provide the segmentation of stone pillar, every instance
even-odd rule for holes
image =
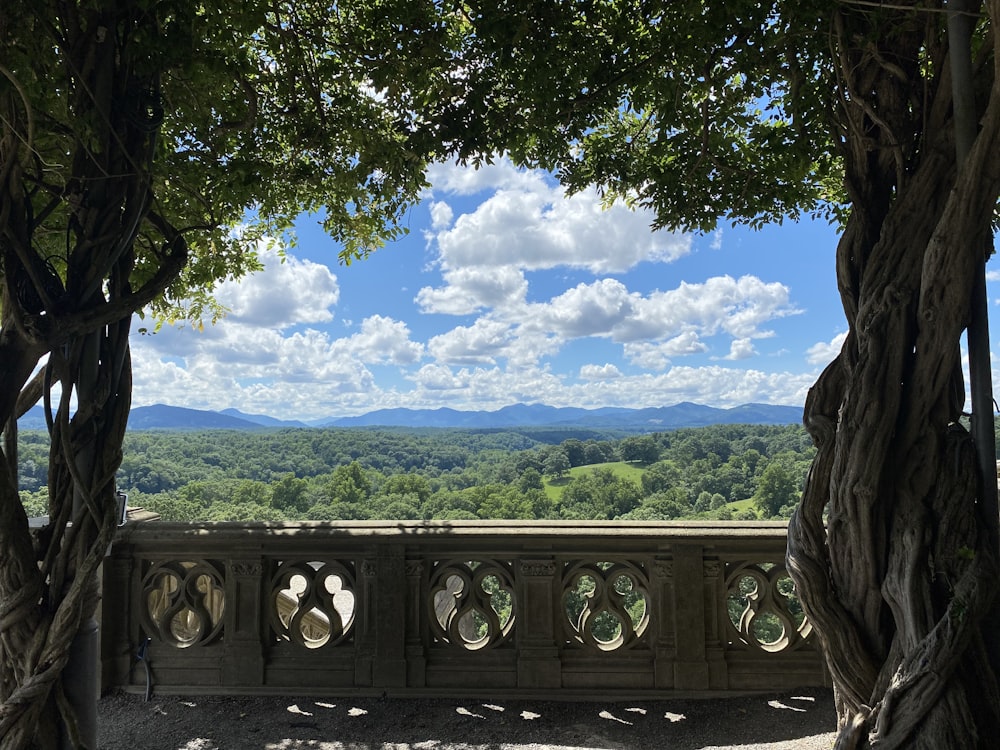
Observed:
[[[405,560],[405,569],[407,592],[405,603],[406,637],[405,655],[407,666],[407,687],[424,687],[426,682],[426,656],[424,642],[424,634],[427,629],[423,614],[428,611],[422,602],[424,587],[423,583],[425,566],[423,560]]]
[[[375,597],[375,642],[374,685],[380,687],[405,687],[407,674],[405,653],[406,641],[406,612],[407,582],[403,549],[399,544],[380,550],[377,565]]]
[[[674,608],[675,600],[674,583],[674,566],[672,560],[657,560],[653,563],[651,584],[652,610],[650,614],[654,627],[655,638],[654,647],[654,684],[657,689],[672,689],[674,685],[674,666],[677,650]]]
[[[557,637],[558,627],[557,623],[559,592],[555,590],[556,562],[548,559],[526,559],[520,561],[517,589],[515,620],[516,643],[518,648],[517,683],[520,689],[561,688],[561,667]]]
[[[68,661],[62,674],[66,700],[75,710],[81,747],[88,749],[97,747],[99,686],[100,678],[97,671],[100,660],[100,643],[98,621],[92,616],[83,621],[71,644]],[[64,725],[60,730],[61,749],[66,750],[75,750],[76,745],[72,743]]]
[[[251,687],[264,685],[263,635],[265,631],[262,602],[269,597],[263,581],[263,564],[260,557],[229,560],[226,569],[223,640],[225,652],[222,670],[222,685]]]
[[[130,621],[137,616],[132,610],[131,583],[134,563],[131,556],[112,556],[106,558],[101,572],[102,586],[102,598],[99,606],[100,618],[101,658],[100,678],[102,691],[116,685],[128,684],[135,652],[131,636]]]
[[[674,594],[674,622],[677,655],[674,664],[674,688],[678,690],[707,690],[710,686],[709,666],[706,657],[706,617],[705,606],[703,549],[701,545],[686,544],[674,546],[673,573],[676,583],[673,588]]]
[[[723,564],[717,560],[705,560],[703,564],[703,585],[705,617],[706,657],[709,670],[709,688],[722,690],[728,688],[728,666],[725,659],[726,645],[721,627],[723,616],[728,617],[722,606],[726,597],[723,578]]]
[[[360,575],[357,580],[358,597],[356,602],[357,612],[355,655],[355,685],[360,687],[373,685],[375,655],[377,638],[376,621],[379,613],[377,606],[377,579],[379,567],[377,560],[365,558],[360,565]]]

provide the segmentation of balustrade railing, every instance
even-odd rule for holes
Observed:
[[[154,689],[173,692],[252,693],[507,693],[571,697],[767,690],[827,684],[827,677],[784,568],[785,528],[782,524],[480,522],[454,521],[188,525],[160,522],[131,523],[123,529],[105,564],[102,618],[102,674],[105,685],[144,690],[148,672]]]

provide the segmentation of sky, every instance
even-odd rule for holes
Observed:
[[[818,219],[754,229],[724,225],[711,235],[651,231],[652,214],[618,205],[605,210],[594,190],[569,196],[544,172],[519,170],[504,160],[479,170],[436,164],[429,171],[430,190],[406,217],[407,236],[346,267],[337,262],[338,247],[322,230],[315,215],[299,217],[296,247],[263,252],[264,270],[241,281],[222,283],[216,296],[230,311],[221,322],[203,328],[166,326],[153,335],[133,335],[134,407],[159,403],[219,411],[227,408],[284,419],[310,420],[355,415],[390,407],[494,410],[517,402],[591,408],[667,406],[687,401],[725,408],[748,403],[803,405],[808,388],[839,349],[847,328],[835,284],[834,263],[837,229]],[[1000,273],[989,273],[991,310],[995,309]]]

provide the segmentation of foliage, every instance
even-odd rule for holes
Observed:
[[[553,456],[567,456],[574,447],[542,445],[520,450],[526,442],[513,433],[448,430],[287,429],[268,431],[139,432],[128,435],[117,485],[128,491],[131,505],[156,511],[166,520],[250,519],[319,520],[378,518],[500,518],[541,519],[562,517],[651,519],[718,518],[720,513],[755,519],[746,509],[768,467],[776,462],[800,486],[813,454],[802,427],[734,426],[724,425],[649,435],[662,459],[649,465],[621,461],[572,467],[562,479],[543,478],[538,468]],[[43,448],[32,433],[23,433],[23,456],[42,456]],[[593,457],[620,454],[624,440],[605,441]],[[794,498],[778,510],[786,518],[796,503]],[[577,458],[586,460],[588,443],[575,449]],[[151,487],[154,475],[164,481],[161,487]]]
[[[844,228],[837,250],[837,279],[849,331],[842,349],[809,393],[804,420],[818,451],[790,530],[788,562],[805,610],[824,643],[838,699],[839,747],[991,747],[1000,733],[1000,610],[994,582],[1000,573],[1000,515],[997,508],[990,363],[983,262],[991,253],[1000,189],[1000,1],[909,2],[726,1],[568,3],[503,0],[488,4],[422,3],[408,20],[429,36],[436,86],[420,126],[464,160],[480,164],[505,151],[516,163],[549,168],[571,191],[595,186],[606,198],[653,209],[657,226],[711,230],[723,219],[758,225],[810,213],[829,214]],[[407,62],[406,49],[376,49],[373,76],[385,86]],[[961,421],[965,391],[959,340],[968,327],[974,443]]]
[[[756,507],[762,517],[769,518],[778,516],[782,508],[793,506],[797,503],[801,493],[800,487],[788,470],[780,463],[774,463],[767,466],[761,476],[756,490],[752,498]]]
[[[95,574],[115,528],[115,484],[132,389],[128,341],[133,313],[199,325],[221,313],[211,294],[217,282],[259,269],[255,251],[261,244],[287,235],[291,222],[303,211],[318,213],[347,263],[403,231],[400,219],[425,185],[424,165],[437,149],[414,126],[411,94],[432,71],[419,65],[394,76],[393,91],[380,91],[370,76],[366,42],[380,48],[408,35],[380,18],[365,26],[349,3],[297,2],[199,2],[118,2],[114,0],[11,0],[0,7],[0,416],[4,452],[0,467],[0,618],[4,623],[0,655],[0,743],[6,748],[93,744],[95,738],[81,738],[59,682],[69,646],[81,621],[91,616],[98,596]],[[32,536],[19,495],[19,480],[37,492],[39,463],[21,466],[17,454],[17,418],[42,397],[49,417],[48,528]],[[140,486],[149,491],[174,481],[162,465],[150,465]],[[254,495],[240,508],[259,505]]]

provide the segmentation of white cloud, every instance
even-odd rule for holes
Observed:
[[[481,317],[472,326],[455,328],[445,333],[431,338],[427,345],[429,353],[436,361],[449,364],[494,364],[498,357],[504,356],[512,341],[512,330],[509,324]]]
[[[545,181],[542,172],[535,170],[523,170],[515,167],[508,157],[497,158],[492,164],[483,165],[479,168],[461,166],[455,163],[435,163],[430,165],[427,171],[427,178],[433,190],[464,196],[503,189],[534,190],[544,187]]]
[[[563,337],[609,336],[621,323],[634,317],[636,308],[641,300],[640,296],[629,292],[622,282],[612,279],[605,279],[589,284],[580,284],[544,304],[534,304],[526,314],[523,324],[526,328],[554,331]]]
[[[528,270],[552,269],[560,266],[587,269],[594,273],[624,272],[642,261],[669,262],[688,254],[691,248],[691,237],[663,231],[650,232],[654,214],[645,210],[632,210],[620,203],[605,209],[597,190],[589,189],[567,197],[565,190],[538,171],[517,170],[507,158],[478,170],[450,165],[433,165],[427,174],[435,190],[462,196],[490,191],[491,195],[473,210],[445,223],[432,212],[442,267],[446,269],[507,266]]]
[[[417,362],[423,355],[423,345],[410,339],[409,327],[403,322],[379,315],[374,315],[365,319],[362,323],[360,332],[348,338],[336,341],[332,347],[335,352],[354,357],[367,364],[388,364],[405,365]]]
[[[661,231],[650,232],[651,213],[631,210],[619,203],[605,210],[596,191],[590,189],[566,198],[563,189],[540,185],[534,191],[501,189],[470,213],[460,215],[449,229],[438,232],[436,238],[444,268],[512,265],[531,270],[549,269],[561,266],[586,269],[594,273],[624,272],[643,261],[670,262],[690,253],[691,237]]]
[[[466,380],[456,376],[448,366],[435,364],[429,364],[422,367],[412,375],[410,379],[426,390],[433,391],[456,391],[464,387]]]
[[[847,337],[847,332],[838,333],[830,342],[820,342],[815,344],[808,349],[806,358],[808,363],[815,366],[825,366],[831,362],[840,352]]]
[[[133,340],[134,406],[158,403],[182,405],[193,408],[218,410],[234,406],[248,412],[265,413],[285,418],[323,416],[322,405],[343,402],[361,403],[360,393],[366,398],[376,390],[373,376],[361,362],[350,358],[332,356],[330,342],[317,332],[304,332],[284,339],[271,330],[252,339],[253,352],[240,360],[238,347],[229,345],[225,356],[216,356],[218,349],[206,339],[196,352],[179,362],[166,358],[143,337]],[[217,341],[231,342],[240,336],[227,334]],[[201,338],[193,330],[185,329],[178,334]],[[239,327],[239,334],[249,333],[244,327]],[[262,353],[273,348],[273,356]]]
[[[514,266],[502,266],[491,268],[462,268],[446,270],[443,275],[445,285],[437,288],[425,287],[419,291],[415,300],[423,312],[457,315],[469,314],[485,308],[503,308],[523,303],[529,287],[522,272]]]
[[[740,338],[732,340],[729,354],[724,358],[728,360],[735,361],[751,358],[757,353],[750,338]]]
[[[692,355],[707,352],[710,348],[700,340],[698,334],[694,331],[686,331],[672,338],[659,342],[627,342],[624,346],[624,354],[632,363],[646,369],[655,370],[662,370],[669,365],[672,359],[676,357]]]
[[[655,293],[636,303],[635,315],[616,326],[612,336],[619,341],[631,341],[672,336],[683,330],[693,328],[707,335],[724,332],[738,338],[762,338],[772,334],[768,331],[759,329],[761,325],[773,319],[798,314],[799,310],[790,304],[790,290],[783,284],[776,282],[767,283],[756,277],[748,275],[735,279],[727,275],[711,278],[702,283],[682,283],[674,290]]]
[[[260,251],[260,257],[265,269],[238,281],[226,281],[219,286],[216,293],[217,300],[231,311],[226,318],[238,323],[280,329],[299,324],[323,323],[334,319],[330,308],[339,301],[339,289],[336,276],[327,266],[289,256],[283,262],[278,250],[274,247]]]
[[[267,270],[240,283],[223,285],[219,298],[234,311],[222,324],[202,331],[165,329],[158,335],[134,339],[137,405],[158,401],[214,410],[234,406],[246,411],[302,418],[345,415],[398,406],[492,409],[515,402],[543,402],[558,406],[661,406],[687,400],[724,406],[749,402],[802,403],[815,375],[698,365],[751,358],[756,340],[772,336],[771,322],[798,313],[788,286],[753,276],[716,276],[694,283],[669,280],[663,265],[690,253],[692,238],[648,230],[652,215],[618,206],[604,212],[596,193],[588,191],[569,198],[543,173],[519,170],[504,159],[479,171],[439,165],[430,170],[435,196],[427,202],[430,218],[422,227],[433,259],[392,267],[393,281],[365,300],[344,282],[344,311],[361,324],[344,329],[337,276],[323,265],[291,256],[282,264],[274,252],[261,254]],[[382,290],[394,296],[392,317],[378,313]],[[839,343],[811,347],[808,361],[821,359]],[[722,233],[706,238],[713,250],[722,247]],[[624,374],[622,362],[645,370],[643,374]],[[649,272],[661,274],[657,282],[674,288],[654,289]],[[417,325],[409,315],[413,310],[427,314]],[[463,316],[457,327],[446,316]]]
[[[722,249],[723,234],[723,230],[721,228],[713,232],[711,236],[712,237],[710,245],[710,249],[717,251]]]
[[[622,373],[614,364],[606,363],[602,366],[590,364],[581,366],[579,373],[580,379],[587,380],[609,380],[621,377]]]
[[[579,406],[587,408],[618,406],[637,408],[671,405],[685,400],[727,407],[747,403],[802,404],[815,375],[785,372],[773,373],[716,366],[702,367],[673,367],[665,373],[610,377],[583,377],[584,368],[580,368],[582,383],[568,383],[558,375],[541,368],[505,369],[499,367],[452,370],[439,366],[425,366],[411,377],[416,387],[398,404],[419,407],[450,406],[454,408],[494,409],[517,402],[539,402],[557,406]],[[597,375],[604,367],[585,366],[587,375]]]
[[[617,279],[604,279],[588,284],[580,284],[547,302],[529,305],[520,317],[522,329],[551,332],[562,338],[605,337],[626,345],[626,353],[635,362],[657,369],[662,368],[671,357],[704,352],[708,348],[699,341],[700,337],[725,333],[744,340],[770,337],[774,332],[760,327],[771,320],[799,313],[790,303],[788,288],[779,283],[765,283],[753,276],[745,276],[737,280],[725,275],[709,279],[702,284],[683,283],[675,290],[653,293],[645,297],[630,291]],[[749,350],[744,344],[736,353],[745,353]]]
[[[445,229],[451,225],[453,218],[453,210],[448,204],[442,201],[433,201],[430,206],[430,210],[432,221],[432,228],[435,230],[441,230]]]

